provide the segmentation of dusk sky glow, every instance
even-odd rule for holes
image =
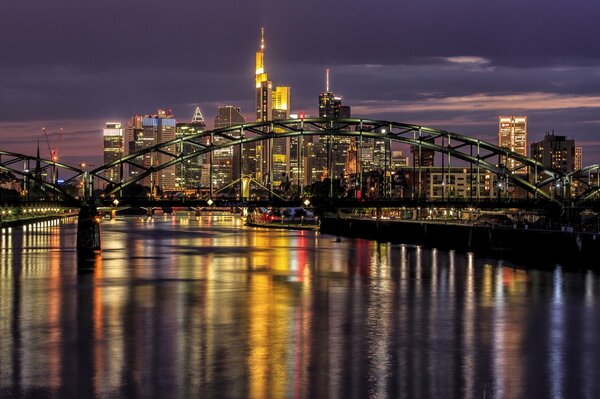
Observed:
[[[69,0],[27,0],[4,3],[0,8],[0,149],[33,154],[43,126],[52,132],[65,128],[61,149],[62,161],[75,164],[82,160],[99,163],[102,155],[102,127],[107,120],[126,122],[132,114],[150,114],[158,108],[171,108],[179,121],[191,119],[196,104],[200,106],[210,128],[218,105],[238,105],[249,120],[254,119],[254,57],[260,41],[259,28],[266,27],[266,68],[274,84],[292,86],[292,111],[317,115],[318,95],[325,87],[325,67],[331,68],[331,89],[353,107],[353,116],[420,124],[471,135],[497,143],[497,115],[528,115],[529,141],[540,139],[547,130],[574,138],[584,146],[584,165],[600,162],[600,23],[600,2],[588,0],[506,0],[500,1],[448,0],[347,0],[288,2],[270,0],[252,1],[143,0],[139,1],[108,0],[93,2]]]

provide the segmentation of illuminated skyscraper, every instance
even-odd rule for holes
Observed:
[[[289,119],[290,115],[290,99],[291,88],[287,86],[278,86],[273,91],[273,84],[268,78],[265,66],[265,43],[264,28],[261,28],[261,42],[260,47],[256,54],[255,84],[256,92],[256,118],[257,122],[276,120]],[[266,184],[272,183],[276,186],[289,177],[290,165],[290,139],[274,139],[267,141],[257,141],[256,146],[256,170],[252,177]]]
[[[199,189],[201,186],[202,162],[203,156],[197,156],[186,160],[181,163],[176,164],[176,188],[184,190]],[[207,128],[199,106],[197,107],[190,123],[176,123],[176,137],[182,137],[199,134]],[[177,147],[177,153],[184,156],[192,153],[200,149],[195,145],[187,143]]]
[[[581,147],[575,147],[575,169],[577,170],[581,170],[583,167],[583,148]]]
[[[272,111],[272,120],[282,120],[290,118],[291,89],[291,88],[287,86],[277,86],[273,94]]]
[[[168,111],[160,109],[156,114],[143,116],[137,115],[133,116],[129,126],[128,137],[130,154],[139,151],[157,144],[166,142],[174,139],[176,134],[176,121],[170,110]],[[140,184],[154,187],[158,186],[164,191],[176,190],[175,169],[175,165],[170,166],[148,176],[141,180]],[[157,155],[153,153],[149,153],[135,159],[134,161],[145,168],[154,167],[163,164],[172,158],[166,154],[160,153]],[[144,172],[144,169],[131,166],[130,169],[130,175],[135,176]],[[161,149],[167,153],[176,154],[175,146],[169,146]]]
[[[272,120],[272,82],[268,80],[268,76],[266,72],[264,59],[265,51],[264,26],[261,29],[261,42],[260,47],[256,54],[255,84],[256,88],[256,122],[262,122]],[[256,169],[252,177],[259,181],[263,181],[265,171],[265,164],[271,161],[263,156],[269,155],[268,143],[259,141],[255,144],[256,150]]]
[[[104,164],[112,162],[121,158],[124,154],[124,136],[122,127],[120,122],[107,122],[106,126],[103,130],[103,144]],[[125,176],[120,176],[120,168],[116,165],[115,167],[105,170],[105,178],[112,182],[119,182]]]
[[[568,173],[576,169],[576,164],[577,162],[575,142],[573,139],[568,139],[564,136],[562,136],[546,133],[542,141],[531,143],[531,157],[549,167]]]
[[[240,146],[228,147],[230,151],[229,158],[231,161],[231,179],[234,181],[240,178],[240,162],[242,162],[242,175],[253,177],[256,170],[256,146],[253,144],[248,144],[242,147],[242,156],[240,160]],[[239,107],[229,105],[218,107],[218,111],[214,121],[214,128],[218,129],[245,123],[245,119]],[[239,138],[239,133],[232,132],[230,135],[235,138]]]
[[[354,139],[348,137],[333,137],[331,143],[328,143],[329,137],[319,137],[318,142],[314,143],[313,149],[315,152],[312,175],[314,179],[321,180],[329,175],[329,171],[328,162],[331,162],[331,167],[334,179],[344,176],[347,159],[347,153]],[[351,110],[349,106],[343,106],[341,97],[336,95],[330,91],[329,69],[326,69],[326,90],[319,95],[319,118],[351,118]]]
[[[527,156],[527,116],[499,116],[499,127],[498,134],[499,146],[506,148],[523,156]],[[512,159],[508,159],[503,162],[507,162],[507,167],[515,173],[522,174],[526,174],[527,170],[522,164]]]
[[[258,122],[263,121],[268,121],[272,119],[272,82],[268,80],[268,76],[265,69],[264,57],[265,51],[264,28],[261,28],[261,41],[260,48],[256,53],[256,70],[255,74],[256,94],[256,119]]]
[[[284,183],[289,181],[290,177],[290,160],[291,142],[290,138],[275,138],[272,142],[272,157],[273,179],[274,186],[277,187]],[[273,105],[272,114],[273,120],[284,120],[290,118],[290,112],[291,88],[286,86],[278,86],[273,93]],[[281,132],[276,128],[274,128],[275,133]]]

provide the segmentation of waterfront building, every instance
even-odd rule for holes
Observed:
[[[0,171],[0,188],[8,190],[13,190],[19,193],[23,192],[22,191],[22,181],[19,179],[12,173],[8,171]]]
[[[523,156],[527,156],[527,116],[499,116],[498,121],[498,146],[506,148]],[[527,168],[525,167],[519,162],[513,159],[502,160],[513,173],[522,174],[527,174]]]
[[[546,133],[544,137],[541,141],[531,143],[531,157],[540,162],[546,166],[568,173],[576,169],[576,151],[575,140],[566,138],[565,136],[555,135],[553,131],[552,133]]]
[[[475,200],[495,198],[502,195],[507,195],[506,187],[498,184],[497,175],[483,170],[479,173],[471,173],[471,168],[455,167],[432,167],[419,171],[410,167],[393,171],[392,188],[396,196],[404,198],[416,198],[420,196],[433,200],[460,199],[471,199]]]
[[[120,122],[107,122],[103,131],[103,160],[105,164],[121,159],[123,156],[125,151],[124,138],[124,134],[122,126]],[[121,167],[116,166],[115,167],[107,169],[104,173],[107,180],[114,183],[120,182],[123,178],[120,174]]]

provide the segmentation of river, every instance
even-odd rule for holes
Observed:
[[[146,220],[141,217],[102,221],[102,254],[87,264],[93,268],[77,267],[75,222],[54,222],[3,231],[0,242],[0,397],[102,398],[281,397],[412,397],[416,398],[485,397],[512,398],[595,397],[600,390],[600,276],[588,269],[555,265],[517,264],[471,254],[355,239],[340,239],[310,231],[274,230],[244,227],[239,219],[228,216],[167,216]]]

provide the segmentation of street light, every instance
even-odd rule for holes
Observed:
[[[209,199],[207,202],[208,206],[212,206],[214,202],[213,203],[212,199]]]
[[[303,203],[305,207],[307,207],[311,204],[310,203],[309,199],[306,199]]]

